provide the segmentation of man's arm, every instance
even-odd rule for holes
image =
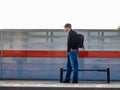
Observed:
[[[72,49],[77,48],[77,44],[76,37],[77,33],[74,31],[72,31],[69,36],[68,47],[69,48],[74,48]]]

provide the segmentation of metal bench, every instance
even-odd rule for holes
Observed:
[[[102,72],[106,72],[107,78],[107,83],[110,83],[110,68],[106,68],[108,69],[80,69],[77,71],[91,71]],[[63,68],[60,68],[60,83],[64,82],[63,81],[63,72],[67,70]]]

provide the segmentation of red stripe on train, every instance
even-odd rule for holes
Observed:
[[[40,57],[43,58],[41,57],[46,58],[65,58],[67,54],[67,52],[65,51],[60,51],[46,50],[3,50],[2,55],[4,57],[36,57],[36,58]],[[120,58],[120,51],[80,51],[79,56],[79,57],[86,58]]]

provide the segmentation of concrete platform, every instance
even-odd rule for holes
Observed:
[[[72,90],[77,90],[75,89],[79,90],[77,89],[82,90],[120,90],[120,81],[113,81],[109,84],[104,81],[79,81],[79,83],[78,84],[74,84],[70,83],[70,84],[59,83],[59,81],[51,81],[35,80],[0,80],[0,90],[69,90],[67,89]]]

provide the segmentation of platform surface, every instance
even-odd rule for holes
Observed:
[[[69,88],[120,88],[120,81],[110,81],[112,82],[108,84],[108,83],[105,82],[107,81],[79,81],[79,83],[78,84],[74,84],[70,83],[70,84],[61,83],[58,81],[49,81],[51,80],[48,81],[44,80],[46,81],[42,80],[0,80],[0,87],[62,87],[66,88],[64,87]]]

